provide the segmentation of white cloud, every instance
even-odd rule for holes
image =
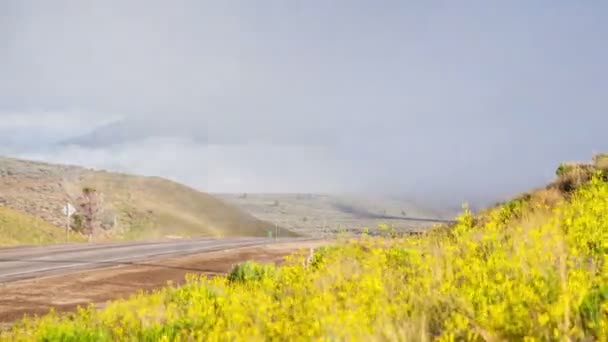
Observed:
[[[86,110],[73,109],[71,110],[54,111],[44,110],[22,112],[12,111],[0,112],[0,129],[5,130],[15,130],[43,128],[48,131],[62,133],[68,136],[77,132],[85,133],[100,125],[121,119],[119,115],[100,114],[92,113]]]

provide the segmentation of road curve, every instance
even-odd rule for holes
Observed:
[[[137,242],[90,244],[71,244],[44,246],[32,246],[0,248],[0,283],[52,274],[68,272],[82,269],[104,267],[118,265],[144,263],[148,260],[169,257],[246,247],[258,246],[280,242],[288,242],[305,239],[291,238],[275,239],[243,237],[244,238],[225,238],[221,239],[203,238],[196,239],[150,242]]]

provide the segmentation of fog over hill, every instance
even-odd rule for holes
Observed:
[[[553,175],[555,165],[564,160],[575,160],[608,148],[605,136],[608,81],[605,4],[554,3],[550,5],[513,1],[497,4],[424,3],[394,2],[380,7],[367,2],[289,2],[260,5],[245,1],[212,3],[188,1],[169,4],[161,1],[43,2],[1,2],[0,6],[0,89],[0,152],[9,155],[167,177],[208,192],[325,193],[354,192],[404,198],[456,208],[463,200],[484,205],[547,182]]]

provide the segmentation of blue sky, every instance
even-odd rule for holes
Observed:
[[[608,149],[606,131],[608,126],[607,7],[603,2],[541,1],[419,1],[221,1],[97,1],[5,1],[0,4],[0,81],[1,153],[170,177],[208,191],[350,191],[384,193],[441,201],[490,201],[549,181],[558,162],[591,158],[592,153]],[[118,144],[110,142],[125,132],[129,134]]]

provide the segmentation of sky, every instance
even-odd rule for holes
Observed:
[[[559,162],[590,159],[593,153],[608,151],[608,43],[608,4],[597,1],[282,1],[0,1],[0,154],[166,177],[210,192],[358,192],[390,195],[440,203],[489,202],[550,181]]]

